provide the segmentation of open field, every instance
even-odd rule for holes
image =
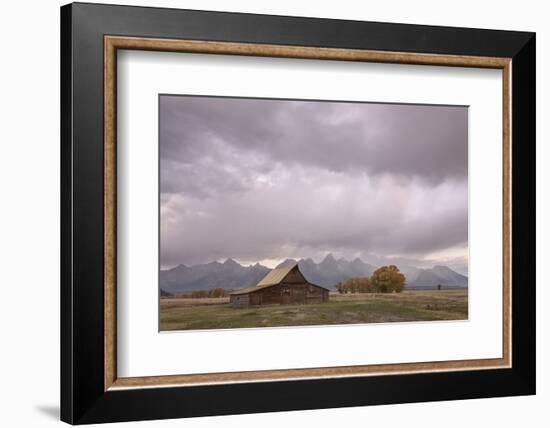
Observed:
[[[468,294],[467,289],[450,290],[412,290],[397,294],[342,294],[331,293],[329,302],[309,305],[283,305],[257,306],[246,308],[231,308],[228,297],[199,299],[183,298],[162,298],[160,302],[160,331],[179,330],[240,328],[315,325],[370,323],[447,320],[464,320],[468,318]]]

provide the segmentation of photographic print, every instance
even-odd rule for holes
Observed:
[[[461,106],[201,96],[160,94],[159,101],[160,201],[159,299],[161,331],[455,320],[468,320],[468,106]]]

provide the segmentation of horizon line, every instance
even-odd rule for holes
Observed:
[[[377,264],[366,262],[359,257],[350,260],[343,257],[336,258],[332,253],[329,253],[318,262],[317,262],[311,257],[305,257],[295,258],[289,257],[282,259],[264,259],[259,261],[247,263],[231,257],[204,262],[192,264],[178,263],[180,264],[169,266],[160,266],[159,271],[168,271],[178,267],[183,266],[190,268],[203,265],[214,264],[222,264],[232,261],[242,267],[247,267],[260,266],[272,270],[276,268],[281,264],[287,261],[292,261],[297,262],[311,260],[314,264],[318,265],[324,262],[327,258],[331,257],[336,261],[343,261],[351,263],[357,260],[362,263],[376,267],[394,265],[398,267],[401,266],[411,267],[422,270],[423,269],[432,269],[438,266],[446,267],[464,276],[468,276],[468,274],[461,273],[443,263],[439,263],[431,264],[431,267],[420,267],[416,265],[410,264],[386,262],[382,264]],[[266,260],[273,261],[272,267],[261,262]]]

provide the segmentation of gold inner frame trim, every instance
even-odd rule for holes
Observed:
[[[431,54],[279,45],[145,38],[112,36],[104,36],[104,390],[117,389],[227,383],[316,378],[329,378],[412,373],[504,368],[511,367],[511,209],[511,79],[511,58]],[[503,341],[502,358],[411,363],[272,370],[121,378],[117,377],[116,266],[116,191],[117,187],[116,152],[116,127],[117,49],[271,57],[328,60],[487,68],[501,69],[503,85],[503,251],[503,321],[502,325]]]

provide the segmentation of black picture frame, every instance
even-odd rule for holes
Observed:
[[[291,17],[75,3],[61,7],[61,420],[76,424],[264,412],[522,395],[535,394],[535,100],[535,33]],[[109,35],[376,50],[436,54],[505,57],[512,58],[512,288],[512,368],[441,372],[355,377],[118,390],[104,390],[104,237],[103,73],[104,35]]]

